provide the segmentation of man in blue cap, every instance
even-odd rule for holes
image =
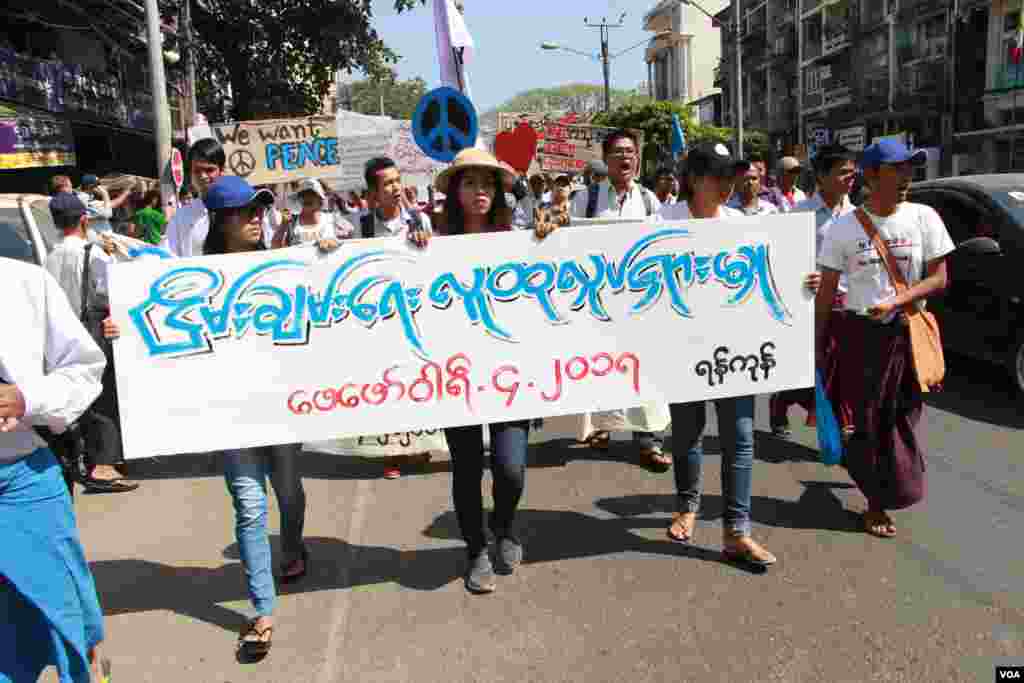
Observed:
[[[845,466],[869,503],[863,515],[864,530],[883,539],[896,536],[896,526],[886,510],[903,509],[920,501],[925,495],[922,396],[916,373],[905,312],[923,309],[929,297],[940,293],[948,286],[945,258],[955,247],[940,216],[927,205],[908,202],[914,167],[926,161],[924,151],[913,152],[898,140],[886,139],[867,147],[862,154],[861,164],[870,195],[863,207],[837,220],[827,232],[817,259],[823,274],[816,304],[816,334],[820,368],[835,292],[841,276],[846,276],[847,288],[844,310],[836,315],[838,353],[839,399],[852,413],[854,431],[847,448]]]
[[[109,316],[108,286],[108,268],[114,261],[103,249],[87,241],[88,209],[75,193],[63,192],[52,197],[49,208],[56,226],[64,236],[48,256],[45,266],[64,291],[76,316],[90,329],[107,358],[102,380],[103,389],[100,396],[80,420],[86,447],[84,455],[86,474],[79,480],[90,493],[115,493],[135,490],[139,484],[122,478],[116,467],[124,462],[123,455],[112,346],[99,332],[103,320]]]

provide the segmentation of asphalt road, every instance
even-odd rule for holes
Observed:
[[[653,474],[631,462],[629,442],[617,442],[607,455],[573,447],[566,438],[533,448],[521,513],[526,563],[491,596],[469,596],[462,588],[463,552],[451,507],[448,462],[440,459],[396,481],[380,480],[380,461],[312,454],[303,455],[309,506],[307,534],[312,557],[311,576],[279,598],[274,650],[261,664],[236,663],[233,646],[246,596],[232,529],[233,516],[216,461],[207,456],[177,456],[133,465],[144,486],[134,494],[80,497],[75,505],[107,617],[107,649],[116,683],[191,681],[195,683],[389,681],[992,681],[996,663],[1024,664],[1024,556],[1019,528],[1024,522],[1024,415],[1001,374],[982,364],[956,361],[946,393],[928,399],[928,500],[895,516],[901,536],[888,542],[860,533],[857,515],[864,502],[842,470],[817,464],[812,432],[794,407],[795,438],[789,443],[774,441],[767,432],[767,400],[759,402],[753,508],[756,537],[781,558],[779,564],[761,575],[721,562],[719,458],[714,422],[708,427],[705,502],[695,548],[667,543],[663,532],[674,507],[672,474]]]

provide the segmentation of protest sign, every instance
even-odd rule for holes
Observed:
[[[603,159],[602,143],[614,128],[567,122],[572,119],[555,119],[548,115],[535,113],[500,112],[498,116],[498,134],[513,130],[521,123],[526,122],[538,133],[537,154],[530,171],[581,173],[589,162]],[[638,137],[638,150],[643,151],[643,133],[638,130],[631,130]],[[639,162],[642,168],[642,158]]]
[[[421,252],[402,239],[345,242],[337,252],[325,256],[312,247],[188,259],[117,264],[110,271],[110,309],[123,334],[114,347],[127,458],[389,433],[771,392],[814,385],[813,299],[802,283],[814,265],[813,216],[792,215],[681,222],[655,221],[557,231],[542,242],[527,230],[436,238]]]
[[[342,155],[336,131],[335,119],[328,117],[307,117],[299,119],[277,119],[219,124],[211,127],[214,136],[224,147],[229,173],[245,178],[250,184],[257,185],[291,181],[303,178],[317,178],[339,175],[342,171]]]

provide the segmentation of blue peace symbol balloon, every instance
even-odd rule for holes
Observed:
[[[411,126],[415,142],[428,157],[438,161],[451,162],[461,150],[475,145],[479,130],[477,113],[471,101],[463,94],[454,88],[440,87],[429,92],[421,98],[414,113]]]

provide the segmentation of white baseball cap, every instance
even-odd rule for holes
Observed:
[[[315,179],[305,179],[300,181],[296,190],[293,194],[293,197],[297,197],[304,192],[311,191],[318,195],[322,200],[326,201],[327,197],[325,192],[320,182]]]

